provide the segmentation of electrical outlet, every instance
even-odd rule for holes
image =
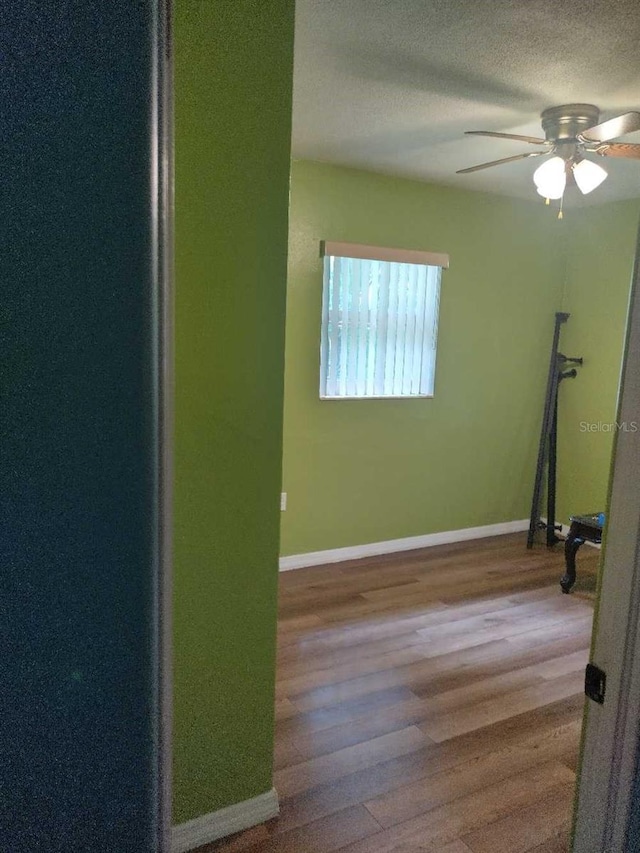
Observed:
[[[281,494],[280,507],[281,511],[286,511],[287,507],[287,493],[285,492],[281,492]]]

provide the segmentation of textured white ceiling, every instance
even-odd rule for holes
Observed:
[[[604,119],[631,109],[640,109],[640,0],[378,0],[297,0],[293,124],[293,157],[313,159],[459,187],[537,199],[530,176],[540,161],[534,158],[467,175],[455,175],[457,169],[535,149],[521,142],[463,136],[464,130],[488,130],[542,136],[539,113],[548,107],[571,102],[591,102],[600,108]],[[640,161],[597,158],[610,174],[608,180],[585,200],[594,203],[640,196]],[[574,189],[564,203],[583,203],[585,199]],[[624,137],[627,142],[640,142],[640,132]]]

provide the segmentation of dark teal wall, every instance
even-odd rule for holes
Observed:
[[[156,722],[153,613],[156,545],[156,459],[153,337],[155,293],[151,275],[149,177],[150,167],[151,1],[45,3],[28,1],[3,4],[1,37],[0,357],[0,849],[5,853],[67,853],[156,851]]]

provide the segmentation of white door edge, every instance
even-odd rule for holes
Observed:
[[[626,853],[631,850],[627,841],[636,772],[640,713],[640,317],[640,241],[634,269],[627,336],[618,409],[618,423],[628,426],[616,433],[607,523],[603,553],[602,579],[595,618],[591,662],[605,671],[607,680],[605,701],[602,706],[588,700],[583,733],[583,756],[578,781],[573,853]]]

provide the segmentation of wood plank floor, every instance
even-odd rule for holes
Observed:
[[[529,552],[524,549],[524,533],[281,574],[274,783],[282,805],[280,818],[201,849],[244,853],[425,853],[566,853],[583,707],[582,685],[592,623],[592,594],[599,552],[585,547],[578,554],[579,578],[575,595],[562,595],[558,583],[563,567],[562,547],[551,553],[541,546]]]

